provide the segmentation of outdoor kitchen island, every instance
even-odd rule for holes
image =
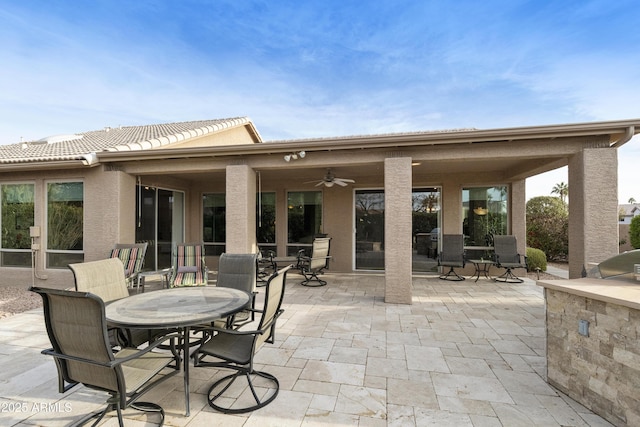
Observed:
[[[640,425],[640,282],[584,278],[571,280],[541,280],[536,283],[544,288],[546,311],[546,340],[547,380],[550,384],[617,426]]]

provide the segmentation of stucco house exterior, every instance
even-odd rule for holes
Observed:
[[[169,267],[172,243],[181,242],[205,242],[209,267],[215,268],[221,252],[243,253],[269,249],[283,257],[309,245],[316,234],[331,236],[331,272],[377,272],[385,275],[385,301],[393,303],[412,303],[411,275],[436,271],[435,255],[440,233],[464,234],[468,251],[484,251],[491,234],[512,234],[517,237],[520,252],[525,253],[525,180],[529,177],[568,165],[570,190],[569,277],[580,278],[587,265],[618,254],[617,149],[639,132],[640,119],[616,121],[482,130],[468,129],[264,142],[252,121],[245,117],[224,119],[112,128],[0,146],[0,180],[2,235],[0,281],[5,284],[52,286],[73,282],[68,263],[105,258],[115,243],[149,242],[146,269]],[[356,181],[340,185],[333,177]]]
[[[633,203],[635,204],[619,204],[619,224],[630,224],[632,219],[636,216],[640,215],[640,204]]]

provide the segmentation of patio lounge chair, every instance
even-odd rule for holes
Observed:
[[[129,297],[129,292],[124,274],[124,270],[123,265],[119,258],[110,258],[106,259],[82,263],[69,264],[69,267],[74,274],[75,290],[81,292],[89,292],[101,298],[103,302],[107,303],[122,298]],[[132,347],[136,347],[150,340],[153,335],[157,335],[160,331],[154,330],[109,328],[112,346]]]
[[[259,250],[257,257],[257,286],[264,286],[271,275],[275,272],[277,268],[276,263],[274,260],[275,253],[271,250],[267,250],[265,251]]]
[[[208,269],[205,263],[205,252],[204,245],[200,243],[181,243],[174,246],[172,253],[172,273],[169,281],[170,287],[191,286],[203,286],[208,284]]]
[[[497,267],[501,268],[505,268],[505,272],[493,280],[511,283],[522,283],[523,280],[514,275],[512,270],[516,268],[522,268],[527,269],[526,258],[521,256],[517,251],[517,242],[515,236],[511,235],[495,235],[494,240],[495,262]]]
[[[276,321],[283,311],[281,307],[284,295],[286,275],[291,266],[287,266],[273,274],[268,281],[265,290],[265,302],[264,309],[256,312],[262,312],[257,330],[238,330],[219,328],[212,328],[212,332],[217,332],[198,348],[194,354],[194,366],[212,366],[236,371],[216,381],[212,384],[207,393],[209,405],[213,408],[224,413],[234,414],[249,412],[265,406],[275,399],[279,390],[279,380],[270,373],[254,370],[254,355],[264,342],[274,343]],[[242,394],[237,400],[230,396],[224,396],[225,392],[231,387],[238,378],[245,378],[255,403],[247,406],[242,404],[245,400]],[[270,385],[260,384],[260,389],[256,391],[253,381],[256,376],[267,380]],[[213,357],[219,361],[204,361],[208,357]],[[245,401],[250,401],[248,396]]]
[[[256,276],[257,260],[257,254],[234,254],[224,253],[220,256],[216,286],[238,289],[247,292],[251,296],[247,309],[237,313],[228,319],[228,326],[238,326],[239,323],[255,320],[255,308],[256,288],[257,274]]]
[[[319,275],[324,274],[324,270],[328,268],[329,261],[331,257],[329,255],[331,238],[325,237],[321,238],[315,238],[312,247],[312,253],[310,257],[306,256],[303,251],[299,252],[297,263],[297,267],[305,279],[299,284],[306,286],[323,286],[328,283],[319,277]]]
[[[465,264],[464,239],[463,234],[442,234],[442,250],[438,257],[438,266],[450,267],[449,271],[445,274],[440,275],[439,278],[443,280],[458,281],[462,281],[466,279],[457,273],[453,268],[464,268]]]
[[[82,425],[95,418],[97,423],[111,410],[116,410],[119,425],[123,426],[122,410],[129,407],[148,412],[159,413],[161,418],[160,426],[164,421],[164,410],[157,404],[137,401],[141,396],[155,386],[179,372],[179,355],[176,351],[159,353],[153,350],[168,338],[172,341],[177,335],[167,336],[142,350],[126,348],[114,353],[107,338],[107,326],[104,302],[97,296],[90,293],[31,287],[32,291],[40,294],[43,300],[45,325],[52,347],[41,353],[53,356],[59,373],[59,392],[63,393],[78,384],[108,393],[112,396],[107,401],[107,406],[102,410],[89,414],[76,424]]]
[[[122,262],[124,266],[125,276],[129,287],[133,287],[134,283],[138,283],[137,279],[139,274],[142,270],[147,249],[148,243],[144,242],[145,243],[127,244],[116,244],[110,255],[111,258],[119,258]]]

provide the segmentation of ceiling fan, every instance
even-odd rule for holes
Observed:
[[[327,187],[331,187],[335,184],[343,187],[350,183],[355,183],[354,179],[339,178],[334,176],[329,167],[323,179],[319,181],[311,181],[305,182],[305,184],[312,183],[316,183],[315,187],[323,185]]]

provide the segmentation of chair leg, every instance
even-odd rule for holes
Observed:
[[[328,283],[317,275],[322,273],[321,271],[315,272],[305,270],[301,270],[301,274],[303,275],[304,279],[300,284],[304,286],[313,287],[317,287],[324,286]]]
[[[514,275],[511,268],[506,268],[506,271],[501,275],[493,279],[496,281],[508,283],[522,283],[523,281],[524,280]]]
[[[450,268],[449,272],[443,275],[439,276],[439,279],[443,280],[456,281],[461,281],[465,280],[465,278],[461,276],[456,272],[455,273],[454,267],[450,267]]]
[[[124,421],[121,407],[119,403],[119,399],[116,397],[111,397],[107,402],[106,407],[102,410],[91,413],[81,419],[72,425],[75,427],[83,426],[95,418],[95,422],[91,426],[97,426],[107,413],[115,409],[119,426],[124,427]],[[160,421],[158,425],[160,427],[164,425],[165,413],[162,407],[157,404],[149,402],[134,402],[128,406],[139,411],[155,413],[159,413],[160,417]]]
[[[240,368],[234,373],[224,377],[212,384],[207,393],[207,399],[210,406],[218,411],[227,414],[237,414],[249,412],[263,407],[272,402],[277,397],[279,390],[279,382],[276,377],[266,372],[252,370],[244,368]],[[250,390],[257,405],[239,408],[224,407],[217,404],[216,400],[223,396],[224,392],[227,391],[236,380],[242,377],[246,378]],[[270,381],[273,385],[272,392],[267,394],[267,397],[260,398],[255,390],[253,382],[251,378],[252,375],[261,377]],[[222,389],[213,396],[214,390],[222,386]]]

